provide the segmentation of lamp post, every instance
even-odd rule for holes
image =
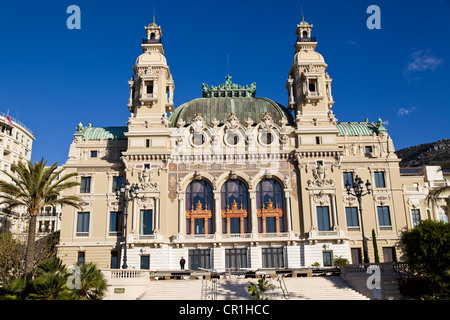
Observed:
[[[367,240],[364,233],[363,221],[362,208],[362,197],[366,195],[370,195],[372,190],[371,184],[368,179],[365,185],[367,190],[364,194],[364,183],[361,178],[357,174],[353,183],[353,192],[351,192],[352,187],[348,180],[345,185],[348,195],[351,195],[357,197],[359,206],[360,217],[363,242],[363,247],[364,263],[369,263],[369,257],[368,253]]]
[[[130,184],[127,180],[121,187],[116,189],[116,199],[124,201],[124,233],[124,253],[122,269],[127,269],[127,231],[128,203],[133,200],[137,198],[139,194],[139,186],[136,184],[130,186]]]

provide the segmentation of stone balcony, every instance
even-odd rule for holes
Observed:
[[[219,234],[179,234],[170,238],[173,243],[195,243],[202,242],[200,243],[215,242],[228,243],[262,241],[288,241],[299,240],[299,233],[295,232],[280,232],[276,233],[241,233]]]
[[[306,234],[306,238],[310,243],[314,243],[318,241],[336,241],[340,243],[349,238],[345,234],[344,230],[338,229],[326,231],[320,231],[316,229],[312,229],[307,233]]]

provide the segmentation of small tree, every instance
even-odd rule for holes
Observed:
[[[94,263],[90,262],[79,265],[80,269],[80,288],[76,292],[79,300],[101,300],[106,292],[107,288],[107,284],[104,276],[102,272],[98,269]]]
[[[80,287],[69,288],[70,279],[69,278],[71,274],[59,258],[51,258],[41,262],[34,270],[34,276],[28,273],[16,278],[10,278],[0,290],[0,300],[98,300],[102,299],[106,291],[106,282],[102,273],[91,263],[79,265],[80,271],[79,275],[80,279]]]
[[[428,283],[427,289],[422,293],[422,297],[428,299],[450,299],[450,224],[441,221],[423,220],[414,228],[408,231],[405,231],[402,235],[403,250],[409,263],[411,270],[416,277]]]
[[[376,234],[374,229],[372,229],[372,238],[374,251],[375,259],[375,263],[379,263],[380,261],[378,252],[378,248],[377,243]]]
[[[5,282],[11,277],[18,277],[22,275],[24,270],[23,260],[24,256],[25,250],[24,246],[20,243],[16,241],[10,233],[5,232],[5,233],[0,234],[0,285]]]
[[[274,289],[275,287],[274,285],[269,282],[271,281],[266,280],[266,276],[264,274],[263,277],[258,280],[258,286],[251,282],[249,282],[248,290],[249,294],[253,297],[254,300],[267,300],[269,299],[265,297],[266,292],[271,289]]]
[[[349,264],[349,260],[340,256],[334,258],[334,266],[336,267],[340,267],[340,266]]]

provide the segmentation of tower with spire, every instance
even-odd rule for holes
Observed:
[[[141,45],[143,52],[137,59],[133,68],[134,74],[129,83],[129,94],[128,108],[134,118],[139,119],[144,119],[152,123],[157,123],[157,117],[161,117],[163,113],[174,111],[173,98],[174,84],[164,53],[162,42],[162,36],[161,27],[155,23],[155,17],[153,17],[153,22],[145,27],[147,37],[143,39]]]
[[[127,106],[130,112],[130,116],[127,122],[128,128],[127,136],[129,145],[127,153],[136,153],[145,154],[166,152],[166,148],[170,134],[168,127],[168,112],[172,112],[174,108],[173,98],[174,94],[174,83],[164,52],[161,27],[155,21],[155,17],[153,17],[153,22],[145,27],[146,37],[142,39],[141,45],[143,53],[137,57],[136,62],[133,68],[134,73],[132,77],[128,82],[129,88],[129,98]]]
[[[334,115],[331,109],[334,103],[331,93],[331,84],[332,80],[326,71],[327,65],[322,55],[316,51],[317,42],[316,37],[312,35],[312,31],[313,25],[304,20],[303,12],[301,22],[297,25],[296,32],[297,37],[294,52],[295,56],[291,66],[286,84],[286,88],[288,92],[288,109],[295,112],[296,131],[298,138],[298,147],[310,149],[316,151],[337,152],[336,139],[339,131],[336,127],[337,120]]]
[[[295,111],[295,114],[306,119],[310,120],[314,118],[318,119],[327,116],[334,102],[331,93],[331,84],[332,80],[326,72],[327,65],[322,55],[315,50],[317,45],[316,37],[312,35],[312,31],[313,25],[305,21],[302,13],[302,21],[297,25],[296,32],[297,37],[294,51],[295,56],[289,72],[286,87],[288,91],[288,108]]]

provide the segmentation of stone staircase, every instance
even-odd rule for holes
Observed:
[[[289,299],[294,300],[368,300],[370,299],[352,289],[338,276],[332,276],[330,277],[312,277],[284,278],[284,282],[288,291]],[[152,282],[138,299],[141,300],[201,300],[201,296],[202,280],[160,280]],[[219,279],[217,283],[217,300],[250,300],[252,299],[247,290],[249,280],[257,285],[258,279],[249,279],[233,278],[231,279]],[[267,295],[269,299],[278,300],[284,300],[283,292],[277,279],[270,279],[271,283],[275,285],[275,289],[270,291]]]

